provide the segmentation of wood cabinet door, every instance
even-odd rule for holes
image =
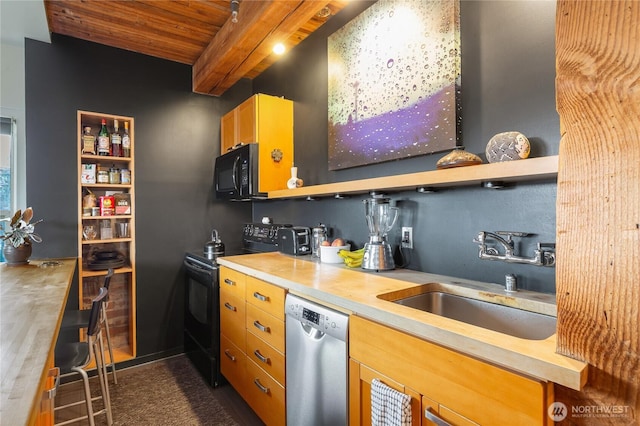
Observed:
[[[220,363],[221,373],[246,401],[246,357],[244,351],[238,347],[228,338],[224,335],[221,335],[220,342]]]
[[[220,294],[220,333],[229,339],[244,352],[245,351],[246,329],[245,323],[246,311],[246,306],[244,300],[236,297],[225,292],[221,291]]]
[[[220,153],[221,155],[225,153],[236,144],[236,113],[234,109],[226,114],[221,118],[221,146]]]
[[[258,142],[256,131],[256,110],[257,106],[256,99],[256,95],[255,95],[245,101],[236,108],[236,119],[237,143],[241,143],[245,144]]]
[[[247,333],[246,338],[246,353],[248,358],[252,360],[282,385],[285,385],[285,358],[284,354],[277,350],[272,346],[268,344],[264,341],[251,333]]]
[[[246,275],[232,269],[223,266],[220,269],[220,290],[232,295],[235,297],[244,301],[245,297]]]
[[[246,311],[246,324],[247,332],[253,334],[260,339],[266,342],[280,352],[285,353],[285,322],[252,305],[247,302]]]
[[[273,316],[281,320],[285,319],[284,303],[286,291],[282,288],[252,277],[247,277],[246,286],[246,297],[247,303],[251,304]]]
[[[285,388],[250,359],[247,362],[246,391],[248,403],[267,426],[281,426],[286,424]]]
[[[350,360],[349,365],[349,424],[352,426],[371,426],[371,381],[376,378],[391,388],[400,392],[407,394],[411,397],[412,426],[421,426],[421,419],[422,397],[418,392],[401,384],[390,378],[354,360]]]

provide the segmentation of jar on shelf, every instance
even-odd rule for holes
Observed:
[[[113,167],[109,169],[109,183],[112,184],[119,184],[121,183],[120,176],[120,170],[113,166]]]
[[[98,170],[97,175],[97,180],[96,178],[97,183],[109,183],[109,172],[106,170]]]
[[[123,184],[130,184],[131,182],[131,173],[129,169],[124,168],[120,170],[120,182]]]

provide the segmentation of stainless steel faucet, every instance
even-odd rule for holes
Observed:
[[[498,231],[494,232],[480,231],[477,237],[473,241],[479,244],[479,258],[485,260],[498,260],[510,263],[520,263],[538,266],[555,266],[555,243],[538,243],[533,257],[523,257],[515,254],[513,237],[525,237],[532,234],[521,232],[516,232]],[[498,248],[487,246],[487,240],[496,242],[503,247],[504,254],[500,254]]]

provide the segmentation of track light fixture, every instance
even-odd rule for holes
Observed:
[[[240,0],[230,0],[231,12],[232,21],[233,23],[237,23],[238,21],[239,3]]]

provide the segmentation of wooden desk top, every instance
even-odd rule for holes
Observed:
[[[47,363],[50,355],[54,350],[69,291],[76,267],[76,258],[61,259],[31,260],[28,265],[9,266],[5,263],[0,264],[0,419],[4,425],[25,425],[32,424],[41,399],[40,389],[44,385],[48,372]],[[61,265],[45,267],[49,261],[58,261]]]

